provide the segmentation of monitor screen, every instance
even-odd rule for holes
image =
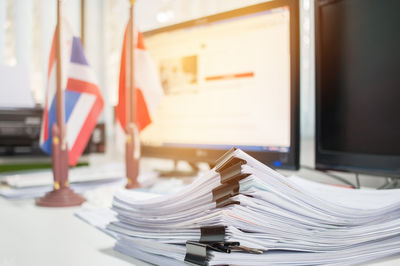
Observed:
[[[317,1],[316,12],[317,87],[317,140],[316,163],[318,168],[323,168],[382,174],[400,174],[400,105],[398,101],[400,97],[400,77],[399,73],[400,61],[400,40],[398,11],[400,7],[400,1],[394,0],[381,1],[377,0],[344,0],[340,1]]]
[[[297,37],[292,25],[297,16],[291,14],[299,11],[292,1],[275,1],[244,8],[144,33],[145,44],[158,70],[164,93],[164,97],[153,118],[153,122],[140,133],[144,153],[153,156],[162,155],[179,159],[213,161],[225,150],[236,147],[255,154],[265,162],[277,166],[296,168],[298,163],[298,65],[298,46],[294,41]]]

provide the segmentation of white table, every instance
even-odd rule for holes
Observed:
[[[135,260],[113,251],[114,240],[109,236],[90,226],[74,216],[73,214],[79,207],[59,208],[46,208],[34,206],[34,200],[12,201],[0,198],[0,266],[44,266],[48,265],[69,266],[89,265],[108,266],[148,265],[148,264]]]

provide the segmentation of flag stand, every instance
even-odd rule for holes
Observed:
[[[125,151],[126,169],[127,181],[126,188],[128,189],[137,188],[141,187],[138,181],[139,169],[140,149],[139,132],[136,123],[136,98],[134,68],[134,53],[135,43],[134,38],[135,34],[134,25],[134,6],[135,0],[130,0],[130,17],[128,30],[129,46],[127,60],[127,68],[130,70],[126,76],[126,108],[126,144]]]
[[[77,194],[71,189],[69,188],[68,175],[69,166],[68,163],[68,149],[66,137],[66,129],[64,117],[64,100],[62,87],[61,54],[61,0],[58,0],[57,15],[56,42],[56,59],[57,79],[56,102],[57,121],[52,128],[52,163],[54,182],[53,191],[49,192],[44,196],[36,199],[36,205],[47,207],[61,207],[82,205],[81,204],[85,201],[84,198]]]

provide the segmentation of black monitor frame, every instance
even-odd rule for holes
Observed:
[[[322,81],[322,75],[321,71],[322,63],[322,50],[321,43],[323,30],[321,23],[321,8],[326,5],[332,4],[345,0],[315,0],[315,61],[316,71],[315,75],[316,81],[315,93],[316,107],[316,116],[315,159],[315,165],[316,169],[324,171],[329,170],[360,173],[379,176],[398,177],[400,176],[400,156],[394,156],[367,154],[345,152],[323,149],[322,146],[322,139],[321,134],[322,130],[321,125],[321,117],[322,105],[321,101]]]
[[[149,31],[143,33],[144,38],[159,33],[189,27],[202,25],[220,20],[227,19],[286,6],[288,6],[290,11],[290,67],[291,75],[290,93],[291,97],[290,102],[291,109],[290,112],[291,118],[290,127],[291,131],[290,138],[290,149],[287,153],[271,151],[255,152],[247,152],[260,161],[272,167],[286,169],[299,169],[299,152],[300,148],[299,133],[299,88],[300,70],[299,63],[300,59],[299,40],[299,6],[297,0],[277,0],[269,2],[263,3],[246,7],[209,16]],[[212,165],[226,150],[196,148],[168,147],[155,147],[142,144],[142,152],[143,156],[165,158],[175,160],[184,160],[190,162],[206,162]],[[273,163],[279,160],[282,164],[278,166]]]

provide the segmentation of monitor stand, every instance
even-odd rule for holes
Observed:
[[[199,169],[199,168],[195,163],[189,162],[188,163],[191,168],[190,170],[186,170],[178,169],[177,164],[178,166],[178,161],[176,160],[174,160],[174,168],[171,170],[166,170],[168,171],[162,170],[156,170],[156,172],[158,172],[160,177],[194,177],[198,175]]]

